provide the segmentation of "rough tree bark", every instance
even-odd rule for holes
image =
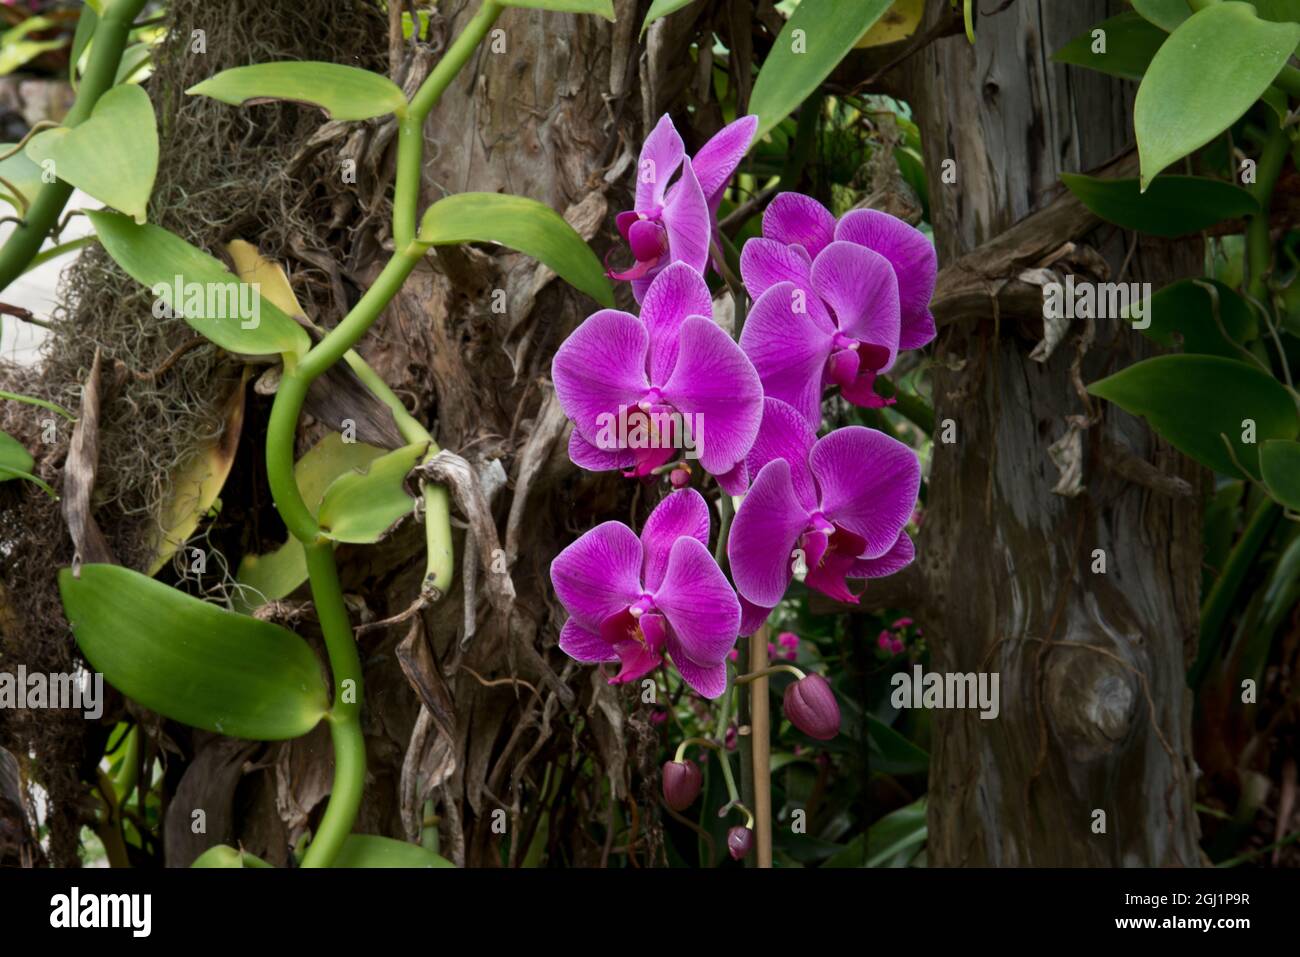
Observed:
[[[1047,362],[1029,355],[1045,332],[1039,295],[1018,278],[1021,271],[1050,263],[1059,274],[1161,284],[1199,271],[1199,242],[1148,243],[1095,223],[1076,204],[1060,203],[1046,223],[1060,229],[1050,247],[1030,228],[1023,247],[1000,257],[981,247],[1064,192],[1057,175],[1099,166],[1132,147],[1131,85],[1049,62],[1053,51],[1116,11],[1121,4],[1090,0],[1069,4],[1020,1],[980,17],[974,49],[960,35],[936,41],[908,65],[909,95],[922,130],[940,264],[946,268],[939,291],[984,286],[984,297],[952,296],[938,308],[941,327],[933,358],[933,395],[940,435],[936,440],[918,565],[910,580],[930,622],[935,671],[993,671],[1001,675],[1001,715],[984,721],[975,710],[935,712],[929,810],[929,855],[933,865],[1198,865],[1190,735],[1191,697],[1183,677],[1195,645],[1200,554],[1199,469],[1154,437],[1141,421],[1088,399],[1078,387],[1149,354],[1144,339],[1119,320],[1074,321]],[[1053,491],[1061,479],[1048,447],[1079,426],[1082,488],[1074,498]],[[1138,482],[1146,462],[1190,484]],[[944,445],[941,426],[951,419],[957,441]],[[928,22],[943,16],[949,4],[933,0]],[[1094,833],[1094,810],[1105,811],[1105,833]],[[1105,573],[1093,571],[1097,554],[1104,555]],[[1085,245],[1065,245],[1090,229]],[[944,183],[947,160],[957,181]]]

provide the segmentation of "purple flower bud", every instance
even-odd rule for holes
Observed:
[[[838,734],[840,723],[840,710],[830,685],[822,676],[813,673],[789,685],[785,691],[783,703],[784,713],[798,729],[813,738],[820,740],[830,740]]]
[[[674,489],[678,489],[688,486],[691,480],[691,472],[686,468],[678,466],[671,471],[669,475],[670,482]]]
[[[746,857],[752,849],[754,840],[753,832],[750,828],[738,825],[733,827],[728,831],[727,840],[728,851],[733,859],[740,860]]]
[[[684,811],[693,803],[701,790],[702,776],[699,766],[694,761],[671,761],[664,764],[662,772],[662,785],[665,802],[675,811]]]

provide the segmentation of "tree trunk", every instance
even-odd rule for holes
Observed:
[[[936,671],[1000,673],[1001,711],[995,720],[982,719],[976,709],[936,711],[929,809],[929,860],[936,865],[1049,866],[1198,865],[1190,728],[1192,697],[1183,679],[1197,636],[1202,471],[1152,435],[1142,422],[1086,396],[1079,387],[1149,354],[1147,340],[1119,319],[1073,320],[1047,362],[1029,355],[1044,333],[1042,308],[1033,294],[1029,311],[1005,307],[1020,270],[1044,264],[1027,258],[1004,276],[976,276],[989,295],[944,312],[932,362],[936,434],[918,568]],[[1049,61],[1052,52],[1118,10],[1119,4],[1084,0],[1071,4],[1018,2],[979,17],[977,44],[955,35],[934,43],[910,64],[911,101],[922,130],[940,264],[946,267],[1061,195],[1060,172],[1089,170],[1132,148],[1132,85]],[[1199,242],[1132,243],[1132,235],[1104,225],[1089,232],[1086,247],[1062,247],[1049,255],[1058,274],[1160,285],[1200,270]],[[1077,427],[1082,486],[1074,497],[1054,491],[1061,479],[1048,448]],[[1190,483],[1125,478],[1144,475],[1143,462]],[[933,23],[949,6],[936,0],[928,12]],[[1076,208],[1075,225],[1088,229],[1088,217]],[[950,419],[956,441],[942,441]]]

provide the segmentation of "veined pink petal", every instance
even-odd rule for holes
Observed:
[[[740,635],[745,636],[751,635],[766,622],[773,609],[769,607],[757,605],[751,602],[738,592],[738,598],[741,608],[741,621],[739,631]]]
[[[559,639],[559,648],[572,658],[583,663],[593,663],[617,660],[618,656],[613,646],[608,643],[599,635],[582,627],[574,618],[568,618],[562,627]]]
[[[571,432],[568,447],[570,460],[580,468],[588,471],[597,472],[631,468],[635,465],[636,459],[634,451],[627,449],[603,450],[585,439],[575,427]]]
[[[668,649],[674,664],[688,686],[705,698],[716,699],[726,691],[727,668],[726,661],[709,664],[697,664],[685,654],[679,642],[671,631],[668,636]]]
[[[795,496],[807,514],[815,511],[818,503],[817,490],[807,463],[809,453],[816,439],[815,426],[807,421],[797,410],[787,403],[769,396],[764,400],[763,415],[758,434],[746,462],[752,475],[756,475],[770,460],[783,459],[788,463]]]
[[[638,211],[648,212],[663,204],[665,192],[674,174],[682,163],[685,154],[683,142],[668,114],[664,114],[644,142],[639,158],[636,179],[636,206]]]
[[[763,215],[763,236],[789,244],[801,246],[814,259],[835,237],[835,219],[827,209],[810,197],[799,193],[787,192],[776,195]]]
[[[634,257],[639,262],[654,262],[667,251],[667,239],[665,230],[660,224],[644,220],[638,220],[629,226],[628,241]]]
[[[650,339],[645,325],[635,316],[616,310],[601,310],[588,317],[560,346],[553,360],[552,377],[560,404],[577,429],[588,442],[599,446],[597,438],[602,427],[601,416],[605,414],[616,416],[621,407],[631,408],[639,402],[648,387],[645,368]]]
[[[711,212],[716,213],[722,195],[727,184],[749,148],[758,125],[758,115],[750,115],[740,118],[724,127],[707,142],[691,159]]]
[[[710,244],[712,233],[712,221],[705,198],[690,161],[686,159],[682,163],[682,175],[672,188],[664,206],[662,221],[667,232],[671,260],[684,262],[703,275],[708,265]]]
[[[643,555],[641,542],[627,526],[611,520],[589,530],[558,554],[551,564],[550,575],[556,595],[578,625],[597,634],[607,619],[625,610],[640,598]]]
[[[637,680],[655,669],[662,663],[662,653],[666,645],[667,630],[662,616],[654,613],[647,613],[634,617],[628,609],[608,619],[603,623],[601,633],[604,640],[609,643],[622,663],[619,673],[607,683],[614,685]]]
[[[747,455],[757,433],[762,412],[762,384],[750,361],[731,337],[708,319],[692,315],[683,322],[679,335],[679,355],[671,377],[662,387],[663,398],[680,412],[695,417],[701,426],[695,435],[701,467],[715,475],[727,472]]]
[[[819,421],[824,369],[832,350],[834,328],[814,296],[806,295],[792,283],[782,282],[768,288],[752,306],[741,333],[740,346],[753,365],[762,383],[765,395],[788,403],[810,422]],[[801,314],[794,308],[800,295],[805,309]]]
[[[777,283],[791,282],[805,289],[810,289],[809,276],[812,259],[802,247],[762,237],[748,239],[742,249],[740,259],[741,276],[745,286],[751,297],[756,299]]]
[[[791,480],[790,464],[782,458],[768,462],[759,472],[734,519],[728,543],[728,556],[737,592],[755,604],[774,608],[781,600],[793,576],[792,553],[796,543],[808,523],[808,512],[798,504]]]
[[[669,493],[656,507],[647,519],[640,536],[644,551],[644,569],[643,580],[647,591],[655,591],[662,583],[673,545],[681,536],[692,537],[707,548],[709,542],[710,522],[710,508],[697,490],[687,488]]]
[[[845,579],[846,574],[854,563],[854,559],[850,556],[844,555],[832,550],[827,553],[817,565],[810,565],[804,580],[805,585],[838,601],[850,604],[857,604],[859,599],[847,586]]]
[[[673,544],[663,580],[653,597],[654,605],[665,615],[671,630],[668,648],[680,670],[682,656],[700,666],[713,666],[723,661],[737,638],[740,619],[740,606],[733,590],[706,547],[693,537],[681,537]],[[674,650],[673,636],[678,644]]]
[[[853,210],[841,218],[835,229],[835,239],[860,244],[880,253],[892,264],[898,280],[901,314],[900,349],[915,349],[923,346],[933,339],[935,332],[933,317],[929,311],[929,304],[934,292],[937,274],[937,256],[933,245],[925,235],[901,220],[880,210]]]
[[[663,269],[651,283],[641,302],[641,319],[649,330],[650,340],[650,357],[649,370],[651,381],[662,383],[671,375],[677,356],[679,330],[686,317],[695,315],[712,318],[712,303],[707,284],[699,272],[682,262],[674,262]]]
[[[878,431],[857,425],[836,430],[818,440],[810,453],[809,463],[820,492],[821,510],[828,520],[865,540],[866,546],[860,557],[872,559],[881,557],[893,547],[912,514],[920,484],[920,467],[915,453],[906,445]]]
[[[882,556],[872,559],[857,559],[846,573],[846,577],[858,579],[866,579],[884,577],[894,574],[907,566],[914,560],[915,554],[914,545],[909,535],[905,531],[900,533],[899,537],[893,546]]]
[[[876,367],[876,372],[888,369],[894,362],[898,349],[900,329],[900,311],[898,281],[888,259],[866,247],[836,240],[829,244],[815,259],[811,268],[810,279],[812,287],[834,312],[841,332],[858,341],[880,347],[888,355],[883,364]]]
[[[749,487],[749,473],[746,461],[742,460],[731,469],[725,472],[715,475],[715,479],[723,492],[729,495],[743,495]]]

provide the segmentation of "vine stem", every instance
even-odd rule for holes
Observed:
[[[135,19],[145,4],[145,0],[111,0],[110,5],[95,27],[89,60],[74,104],[62,124],[71,129],[88,118],[101,96],[114,85],[120,60]],[[72,185],[57,179],[53,182],[43,184],[23,218],[0,251],[0,291],[6,288],[25,270],[57,223],[72,192]]]
[[[336,858],[354,825],[364,790],[366,755],[360,717],[363,695],[361,663],[338,576],[333,549],[301,495],[294,476],[294,451],[299,417],[311,383],[341,359],[348,362],[372,391],[391,408],[404,438],[429,441],[432,455],[438,451],[425,429],[408,414],[395,395],[352,350],[397,293],[429,247],[417,239],[415,225],[421,175],[424,120],[500,14],[502,7],[493,0],[486,0],[425,81],[400,119],[393,222],[396,252],[349,314],[301,358],[285,355],[283,373],[268,423],[266,460],[268,479],[276,507],[289,530],[305,547],[310,585],[334,681],[334,700],[328,716],[335,759],[333,786],[321,823],[301,862],[303,867],[328,867]],[[446,579],[451,577],[449,502],[445,488],[425,487],[426,521],[445,525]],[[440,557],[432,565],[445,564]]]

